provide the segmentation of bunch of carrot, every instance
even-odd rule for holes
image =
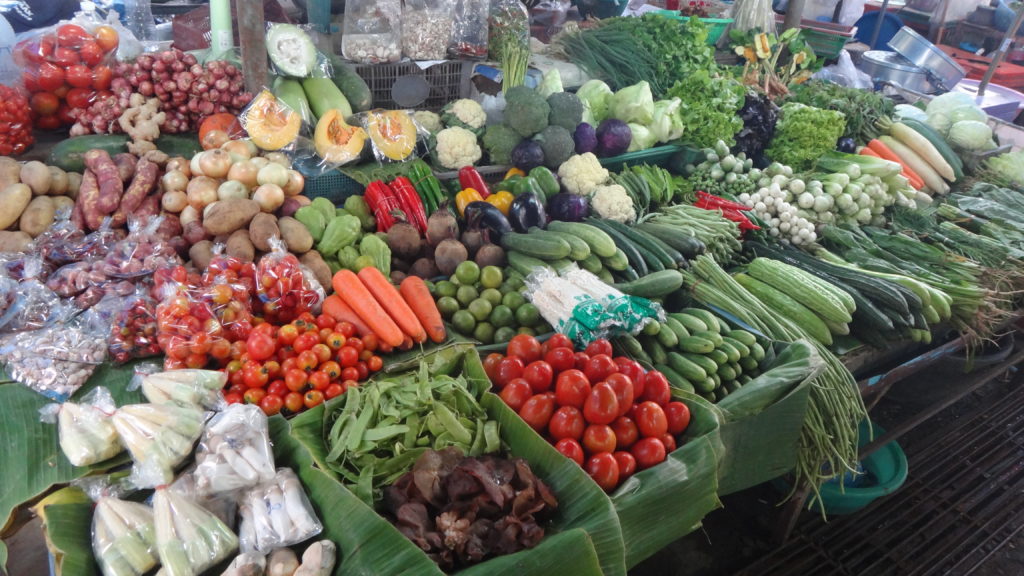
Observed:
[[[374,267],[365,267],[358,274],[342,269],[333,276],[332,285],[335,292],[323,302],[323,311],[338,320],[352,323],[361,335],[372,333],[376,335],[382,344],[395,348],[410,349],[414,343],[421,343],[429,339],[436,343],[445,341],[446,331],[441,315],[427,286],[421,278],[410,276],[404,279],[399,288],[395,287],[381,271]]]

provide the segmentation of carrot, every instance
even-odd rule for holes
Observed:
[[[402,344],[404,336],[401,330],[380,305],[356,274],[348,270],[339,270],[332,279],[332,287],[345,303],[349,305],[379,339],[392,347],[396,347]]]
[[[873,139],[868,144],[868,148],[884,159],[899,163],[903,169],[902,173],[908,180],[913,188],[919,190],[924,187],[924,182],[918,174],[901,158],[884,143],[877,139]]]
[[[377,301],[407,336],[411,336],[412,340],[418,343],[425,341],[427,337],[426,333],[413,311],[401,296],[399,292],[383,274],[380,270],[371,266],[362,269],[357,275]]]
[[[860,149],[858,153],[861,155],[873,157],[878,158],[882,158],[877,153],[870,149],[870,147],[865,146]]]
[[[446,330],[440,312],[423,279],[415,276],[408,276],[401,282],[399,290],[401,295],[416,315],[431,340],[436,343],[442,343],[446,338]]]
[[[322,305],[322,311],[332,317],[339,322],[347,322],[353,325],[360,336],[364,336],[371,333],[371,331],[357,314],[335,293],[325,299]]]

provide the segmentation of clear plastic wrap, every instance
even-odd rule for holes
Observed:
[[[209,284],[200,289],[197,297],[207,304],[222,327],[224,338],[229,342],[237,342],[247,338],[253,327],[253,321],[251,311],[251,293],[246,284],[238,283],[228,283],[223,277],[217,277]]]
[[[410,110],[393,110],[376,109],[353,115],[350,121],[358,122],[368,135],[375,159],[380,163],[405,162],[412,161],[418,157],[417,142],[430,133],[421,127]]]
[[[58,427],[59,443],[63,453],[70,463],[75,466],[88,466],[111,458],[124,450],[110,417],[117,408],[108,390],[103,387],[97,387],[77,402],[65,402],[61,404],[49,404],[40,409],[41,419],[45,422],[56,423]]]
[[[488,54],[488,22],[490,11],[490,0],[456,0],[454,14],[454,22],[447,50],[449,57],[454,58],[485,59]]]
[[[113,320],[108,341],[108,351],[111,359],[116,363],[120,364],[136,359],[151,357],[161,355],[161,350],[157,339],[158,327],[156,317],[156,302],[151,297],[147,289],[139,287],[133,295],[125,298],[123,306]]]
[[[270,242],[272,251],[261,258],[257,266],[256,285],[258,301],[254,307],[255,311],[262,313],[263,319],[277,325],[287,324],[303,313],[312,311],[322,303],[322,295],[315,290],[318,285],[312,285],[307,279],[296,256],[288,252],[279,238],[272,238]]]
[[[104,258],[101,270],[109,277],[123,279],[135,279],[152,274],[158,268],[183,264],[172,245],[166,241],[158,232],[164,221],[163,217],[158,216],[151,218],[139,218],[129,217],[128,222],[129,234],[122,240],[116,243]]]
[[[157,565],[156,536],[153,511],[146,505],[109,496],[97,499],[92,524],[92,547],[95,558],[104,576],[141,576],[147,573]]]
[[[192,464],[179,474],[169,488],[176,493],[186,497],[213,514],[230,529],[235,530],[238,506],[235,500],[238,495],[217,495],[202,493],[197,486],[197,479],[195,475],[196,464]]]
[[[17,332],[37,330],[69,317],[72,313],[71,308],[61,301],[60,297],[41,280],[42,262],[41,258],[27,258],[24,263],[23,279],[16,288],[16,305],[11,317],[4,323],[3,332]]]
[[[492,0],[489,13],[488,26],[489,60],[501,62],[503,57],[506,46],[520,46],[528,49],[530,36],[530,15],[525,5],[519,0]]]
[[[300,543],[320,533],[323,528],[311,505],[298,478],[291,469],[283,468],[278,470],[274,480],[247,491],[242,497],[239,506],[241,519],[239,527],[239,540],[242,552],[268,552],[274,548]]]
[[[405,0],[402,15],[402,26],[401,33],[403,54],[412,60],[433,61],[445,59],[449,40],[452,32],[454,3],[449,0]]]
[[[235,557],[229,565],[220,576],[263,576],[267,566],[267,559],[263,554],[253,553],[242,553]]]
[[[158,339],[161,348],[166,354],[165,369],[170,370],[185,368],[205,368],[212,358],[226,358],[230,353],[230,345],[224,337],[224,329],[208,304],[201,299],[191,297],[190,291],[186,286],[173,282],[163,284],[160,302],[157,307]]]
[[[345,14],[342,39],[342,54],[346,59],[365,64],[395,63],[401,59],[401,2],[397,0],[348,0],[345,5]]]
[[[273,481],[275,477],[275,470],[273,454],[271,449],[266,415],[257,406],[248,404],[233,404],[212,418],[206,427],[196,452],[196,468],[195,473],[197,488],[201,493],[224,493],[253,487],[262,483]]]
[[[238,538],[221,520],[192,500],[172,490],[164,488],[156,490],[153,499],[153,506],[157,549],[164,573],[168,576],[195,576],[230,556],[238,548]]]
[[[254,98],[239,115],[240,124],[248,132],[253,143],[262,150],[287,152],[292,151],[302,138],[300,137],[304,131],[308,133],[310,127],[304,122],[300,112],[292,109],[269,90],[265,88]]]
[[[181,369],[169,371],[149,373],[136,373],[143,393],[149,402],[157,404],[175,403],[211,409],[221,409],[225,406],[222,391],[228,379],[227,374],[221,371],[194,369]]]
[[[131,454],[134,461],[131,481],[140,488],[154,487],[169,483],[174,478],[174,468],[192,453],[193,444],[202,432],[204,413],[198,407],[169,404],[139,404],[123,406],[114,413],[113,422],[123,443]]]
[[[34,239],[33,244],[36,251],[49,263],[59,266],[76,261],[78,257],[75,251],[75,247],[81,245],[86,234],[71,221],[71,215],[72,211],[70,207],[62,207],[56,213],[54,223],[45,231]]]

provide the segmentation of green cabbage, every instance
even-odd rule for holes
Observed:
[[[552,68],[543,73],[541,82],[536,89],[542,96],[546,98],[552,94],[564,91],[563,85],[559,70],[556,68]]]
[[[976,106],[971,105],[967,106],[959,106],[949,111],[948,115],[953,124],[961,121],[970,120],[981,122],[986,122],[988,118],[987,114]]]
[[[966,105],[974,105],[974,101],[972,97],[962,92],[948,92],[932,99],[928,104],[925,111],[930,115],[935,112],[947,112],[955,108]]]
[[[944,137],[946,137],[953,123],[949,115],[944,112],[933,112],[928,114],[927,119],[927,124],[933,128]]]
[[[654,101],[649,82],[642,81],[634,85],[623,88],[609,97],[607,101],[608,105],[608,116],[629,123],[634,123],[646,126],[652,122],[654,111]]]
[[[1017,150],[993,157],[985,161],[986,178],[988,181],[997,183],[1002,186],[1011,186],[1017,188],[1024,186],[1024,150]]]
[[[685,127],[682,121],[681,112],[682,100],[677,98],[655,102],[652,122],[649,128],[657,142],[671,142],[682,137]]]
[[[596,126],[607,117],[608,99],[613,93],[610,87],[602,81],[598,80],[591,80],[586,82],[577,90],[576,94],[580,99],[583,104],[584,109],[582,121],[591,125]]]
[[[645,126],[634,123],[628,123],[628,127],[632,133],[632,137],[627,152],[632,152],[646,150],[653,147],[658,141],[654,133]]]
[[[986,123],[973,120],[964,120],[953,124],[949,130],[947,139],[951,145],[964,150],[973,151],[980,151],[987,150],[992,148],[992,130]]]

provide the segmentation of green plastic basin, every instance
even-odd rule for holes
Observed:
[[[821,488],[821,504],[828,515],[842,515],[854,513],[865,507],[878,498],[892,493],[899,489],[905,481],[908,473],[908,465],[906,455],[898,444],[894,441],[886,444],[863,460],[861,464],[870,475],[871,484],[863,486],[846,486],[841,490],[838,482],[825,483]],[[870,421],[866,420],[860,423],[860,446],[866,445],[869,441],[868,428]],[[885,433],[879,425],[873,424],[875,438]]]

